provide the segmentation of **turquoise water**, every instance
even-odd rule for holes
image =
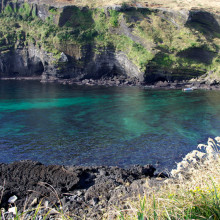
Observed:
[[[197,91],[185,93],[179,90],[146,90],[138,88],[122,87],[102,87],[68,86],[53,84],[43,84],[32,81],[0,81],[0,162],[9,162],[26,159],[36,160],[46,164],[85,165],[117,165],[123,167],[133,164],[155,164],[159,161],[159,168],[172,168],[187,153],[196,148],[197,144],[206,142],[208,137],[220,136],[220,91]]]

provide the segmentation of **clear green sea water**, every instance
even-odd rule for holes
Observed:
[[[220,136],[220,91],[196,91],[185,93],[179,90],[146,90],[138,88],[124,87],[102,87],[68,86],[53,84],[43,84],[33,81],[0,81],[0,162],[9,162],[26,159],[36,160],[46,164],[85,165],[117,165],[123,167],[134,164],[155,164],[159,161],[159,168],[172,168],[187,153],[196,148],[197,144],[206,142],[208,137]]]

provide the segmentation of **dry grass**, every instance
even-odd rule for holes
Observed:
[[[52,192],[56,198],[59,205],[55,207],[55,204],[51,204],[49,205],[47,198],[45,198],[38,202],[36,198],[33,199],[32,197],[27,198],[23,207],[23,210],[18,211],[16,205],[12,204],[11,208],[9,207],[8,211],[4,210],[4,208],[1,208],[0,213],[0,220],[10,219],[13,220],[25,220],[52,219],[63,219],[61,220],[71,219],[68,212],[64,212],[63,208],[62,203],[56,191],[52,185],[43,182],[39,182],[38,184],[48,189],[48,191]],[[31,208],[27,208],[27,205],[32,203],[35,207],[36,204],[36,207]],[[78,218],[76,219],[82,219],[80,218],[76,217]]]
[[[74,5],[84,6],[87,5],[91,7],[105,6],[114,5],[120,5],[124,3],[126,3],[130,5],[137,6],[139,5],[147,7],[162,7],[175,9],[186,8],[184,9],[199,8],[206,8],[212,9],[216,11],[220,11],[220,1],[218,0],[208,0],[210,1],[204,0],[162,0],[164,1],[158,0],[137,0],[139,1],[133,0],[112,0],[108,1],[102,0],[55,0],[53,1],[59,3],[63,4]]]
[[[190,153],[177,165],[177,169],[171,171],[171,178],[161,182],[161,185],[156,185],[153,187],[148,185],[148,180],[146,180],[146,192],[144,196],[137,198],[133,200],[129,199],[122,204],[123,209],[118,209],[114,208],[108,214],[104,213],[105,219],[110,219],[110,216],[120,220],[162,220],[167,219],[171,220],[192,219],[211,219],[216,220],[220,219],[220,136],[214,139],[209,138],[207,145],[198,145],[199,149],[204,148],[204,152],[195,150]],[[11,219],[23,220],[26,219],[47,219],[51,218],[56,219],[87,219],[85,218],[73,217],[74,213],[65,212],[62,207],[62,204],[54,188],[46,183],[40,183],[52,192],[53,192],[59,202],[59,207],[50,208],[46,202],[39,202],[36,208],[28,209],[27,210],[25,205],[23,212],[17,214],[16,207],[14,215],[11,215]],[[10,218],[2,209],[0,212],[0,219]]]
[[[173,178],[166,180],[158,190],[158,186],[154,188],[147,188],[144,196],[132,201],[130,200],[126,201],[124,205],[128,209],[114,210],[109,214],[115,213],[119,220],[127,219],[125,220],[133,219],[131,220],[164,219],[220,219],[220,157],[219,155],[220,139],[219,137],[214,140],[210,139],[209,138],[208,145],[198,145],[205,148],[205,153],[198,151],[194,151],[186,156],[182,162],[178,164],[177,169],[172,171]]]

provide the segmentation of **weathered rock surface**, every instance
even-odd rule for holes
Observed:
[[[0,54],[0,76],[10,77],[23,76],[30,77],[37,76],[41,76],[42,78],[42,75],[50,73],[51,77],[52,77],[56,74],[56,70],[54,66],[48,64],[54,61],[53,57],[49,54],[39,48],[35,47],[36,46],[30,44],[28,47],[17,47],[17,49],[8,52],[3,54]]]
[[[116,167],[107,167],[103,166],[99,167],[87,167],[73,166],[69,167],[52,165],[46,166],[40,163],[31,161],[22,161],[9,164],[0,164],[0,182],[2,198],[1,204],[0,206],[5,208],[7,210],[9,206],[8,201],[12,196],[16,196],[18,199],[15,203],[18,208],[21,212],[25,204],[30,208],[37,205],[43,199],[42,205],[45,201],[51,207],[60,205],[59,198],[65,211],[69,210],[72,214],[81,216],[85,215],[89,216],[93,215],[94,220],[102,215],[102,209],[106,209],[111,204],[117,204],[123,193],[124,198],[140,193],[143,189],[142,182],[143,184],[146,177],[153,177],[154,175],[155,168],[150,165],[142,166],[136,165],[128,169],[124,169]]]
[[[26,77],[41,76],[43,82],[51,81],[55,81],[59,79],[71,78],[77,80],[90,79],[99,79],[103,77],[108,76],[120,75],[126,77],[136,78],[141,81],[143,81],[144,73],[140,72],[136,66],[129,60],[125,54],[121,52],[115,53],[114,51],[108,50],[103,51],[101,54],[95,54],[90,51],[89,46],[83,49],[87,50],[85,56],[80,58],[85,61],[85,66],[82,68],[77,67],[72,63],[68,61],[68,56],[63,51],[59,59],[59,64],[61,63],[65,65],[62,69],[58,69],[52,54],[48,53],[36,46],[32,44],[27,47],[23,48],[19,48],[13,51],[9,51],[8,53],[0,55],[0,77]]]

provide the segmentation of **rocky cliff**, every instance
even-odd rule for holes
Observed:
[[[187,80],[206,75],[212,79],[220,79],[220,17],[219,13],[200,9],[193,9],[189,10],[183,9],[174,10],[162,8],[131,7],[125,4],[117,6],[108,6],[101,8],[78,7],[59,3],[52,1],[19,0],[15,1],[7,0],[1,0],[0,5],[0,77],[31,77],[35,76],[41,77],[43,81],[53,81],[59,79],[72,79],[79,81],[90,79],[97,80],[105,77],[115,79],[122,77],[134,79],[139,83],[151,83],[157,81],[176,81]]]

